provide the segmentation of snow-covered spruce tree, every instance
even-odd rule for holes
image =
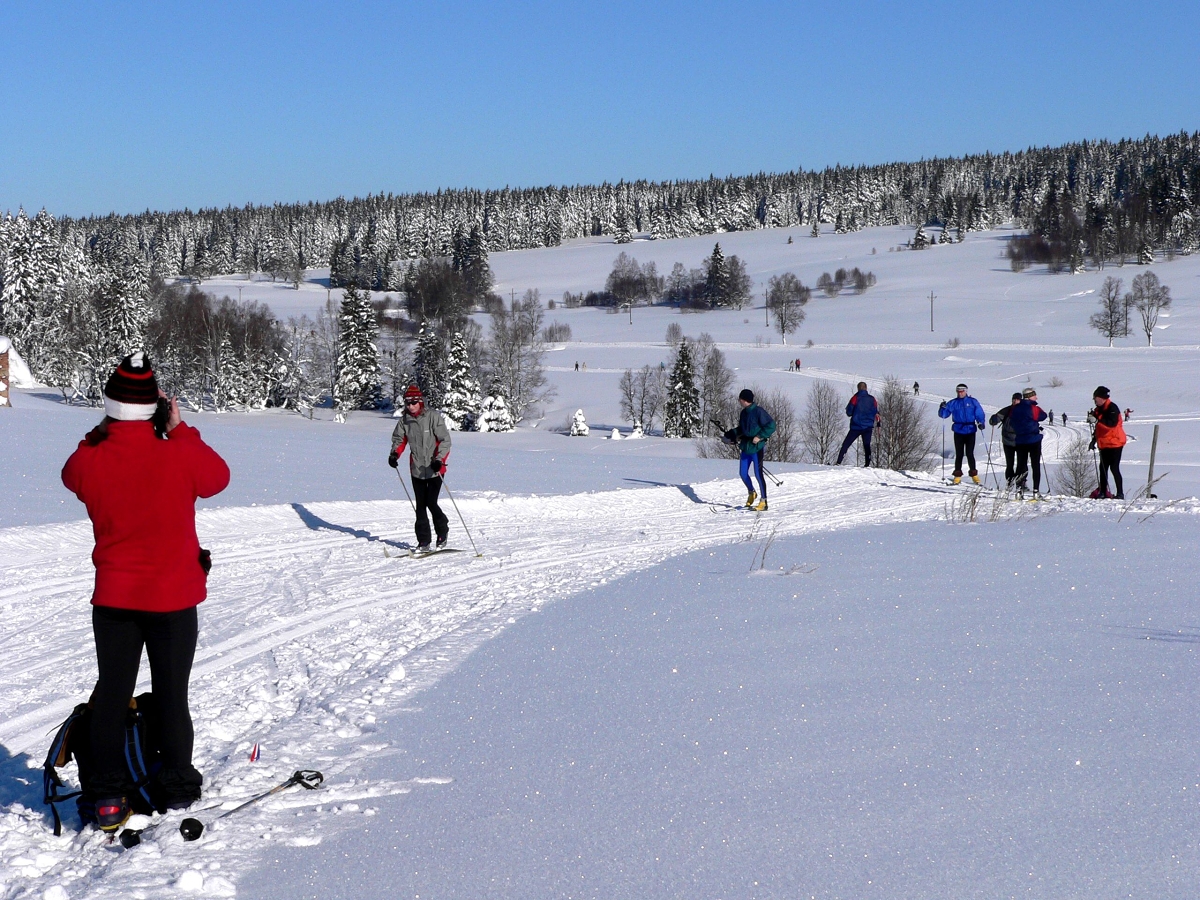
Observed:
[[[461,332],[456,332],[452,339],[446,366],[446,389],[441,408],[449,428],[455,431],[474,431],[481,410],[480,389],[478,382],[472,375],[466,342]]]
[[[577,409],[572,418],[569,435],[572,436],[588,436],[590,429],[587,423],[582,409]]]
[[[475,303],[483,300],[491,291],[494,279],[489,265],[486,242],[478,225],[472,225],[468,234],[456,243],[452,266],[462,277],[467,294]]]
[[[445,392],[446,378],[446,351],[441,335],[433,322],[427,321],[422,324],[413,353],[413,379],[424,395],[426,404],[432,408],[441,408]]]
[[[929,241],[923,225],[918,225],[911,243],[914,250],[924,249],[929,245]]]
[[[680,345],[669,379],[664,417],[664,437],[692,438],[698,434],[701,422],[699,394],[695,382],[690,341],[684,340]]]
[[[729,304],[730,282],[728,267],[718,242],[710,257],[705,260],[705,295],[710,305],[716,307],[722,307]]]
[[[508,407],[499,385],[494,385],[482,402],[480,414],[477,423],[477,430],[481,432],[510,432],[515,430],[515,421]]]
[[[339,317],[339,333],[337,367],[338,373],[334,397],[334,406],[340,410],[378,408],[381,397],[379,361],[376,341],[378,330],[374,311],[367,294],[352,285],[345,290]]]

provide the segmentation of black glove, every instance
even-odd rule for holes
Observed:
[[[1097,443],[1094,438],[1090,441],[1088,449],[1093,451],[1097,449]]]
[[[986,429],[984,423],[976,423],[978,431],[982,431]]]
[[[388,460],[388,464],[393,468],[398,468],[398,456],[397,451],[393,450],[389,453]]]
[[[944,400],[940,402],[939,411],[943,410],[945,409],[947,405],[947,401]]]
[[[445,475],[444,474],[446,470],[445,462],[436,458],[431,462],[431,467],[435,476]]]

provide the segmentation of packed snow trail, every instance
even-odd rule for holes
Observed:
[[[297,767],[321,769],[328,778],[322,791],[275,798],[247,817],[244,834],[217,829],[198,844],[185,846],[173,828],[159,829],[160,839],[122,855],[97,833],[70,831],[54,839],[42,815],[38,772],[51,730],[88,691],[96,678],[88,601],[93,581],[91,528],[84,523],[0,530],[0,602],[7,613],[0,622],[0,743],[5,749],[0,837],[0,897],[37,896],[58,885],[72,898],[158,888],[203,882],[209,894],[233,894],[233,884],[218,873],[245,871],[266,837],[304,845],[334,826],[332,813],[371,814],[359,800],[436,786],[407,782],[359,784],[353,779],[359,759],[388,748],[371,737],[378,716],[403,713],[408,697],[434,682],[489,636],[546,603],[704,547],[880,523],[942,519],[959,491],[943,487],[932,477],[846,468],[786,474],[765,515],[731,507],[745,495],[740,480],[660,486],[558,497],[459,496],[457,501],[486,557],[460,553],[417,564],[402,556],[411,545],[412,512],[405,500],[218,509],[198,513],[198,532],[214,561],[191,685],[197,765],[206,776],[205,802],[235,801],[268,787]],[[462,526],[452,518],[452,543],[463,544]],[[255,741],[263,748],[261,762],[247,761]]]

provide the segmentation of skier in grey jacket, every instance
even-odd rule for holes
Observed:
[[[407,446],[410,453],[410,474],[414,492],[416,517],[415,528],[419,552],[429,552],[431,534],[427,511],[432,516],[437,548],[442,549],[446,545],[449,526],[448,519],[438,505],[437,500],[451,447],[450,433],[442,413],[425,407],[423,394],[415,384],[406,389],[404,397],[404,410],[392,434],[392,449],[388,458],[389,465],[397,469],[399,456]]]

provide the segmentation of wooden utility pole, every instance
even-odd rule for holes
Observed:
[[[935,295],[931,290],[930,297],[930,327],[931,333],[934,332],[934,303]]]

